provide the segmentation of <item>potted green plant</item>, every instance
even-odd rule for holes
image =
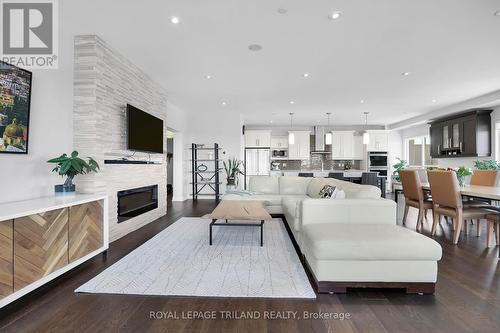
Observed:
[[[226,174],[227,184],[227,186],[236,186],[237,177],[240,175],[244,175],[243,168],[244,170],[244,166],[242,161],[235,159],[237,158],[232,158],[227,161],[227,164],[225,160],[223,163]]]
[[[409,165],[407,161],[399,158],[396,158],[399,162],[393,165],[394,170],[393,173],[393,179],[398,182],[400,182],[400,171],[408,167]]]
[[[499,163],[495,160],[476,160],[474,163],[475,168],[479,170],[496,170],[500,169],[500,167]]]
[[[467,176],[471,176],[473,173],[472,169],[462,166],[455,170],[458,181],[461,187],[465,185],[465,179]]]
[[[85,174],[93,172],[97,172],[100,168],[97,162],[92,158],[88,156],[88,162],[79,157],[77,151],[73,151],[71,155],[63,154],[59,157],[48,160],[47,162],[57,164],[51,172],[57,172],[59,175],[67,177],[63,185],[55,185],[55,191],[56,195],[74,194],[76,187],[73,183],[74,177],[79,174]]]

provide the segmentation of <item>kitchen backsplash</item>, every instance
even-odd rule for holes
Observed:
[[[351,166],[350,169],[361,170],[363,166],[362,165],[362,161],[358,160],[331,160],[331,155],[327,154],[313,154],[309,160],[277,160],[274,162],[279,162],[279,170],[337,170],[337,169],[341,170],[345,169],[346,164],[350,163]]]

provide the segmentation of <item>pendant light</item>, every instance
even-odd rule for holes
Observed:
[[[289,144],[293,145],[295,142],[295,136],[293,132],[292,133],[293,125],[293,117],[294,113],[292,112],[289,113],[290,117],[290,127],[289,136],[288,138]]]
[[[325,144],[327,145],[331,145],[333,140],[333,137],[331,131],[329,130],[330,124],[330,118],[331,114],[329,111],[327,114],[328,118],[328,122],[327,133],[325,135]]]
[[[365,128],[365,133],[364,131],[363,136],[363,143],[364,145],[368,145],[370,142],[370,138],[369,133],[368,133]],[[366,129],[368,126],[368,116],[369,112],[364,112],[365,116],[365,127]]]

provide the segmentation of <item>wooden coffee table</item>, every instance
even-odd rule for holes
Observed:
[[[209,244],[212,245],[212,230],[214,226],[229,226],[260,227],[260,246],[263,246],[263,227],[265,220],[269,220],[272,218],[269,213],[265,210],[263,201],[239,200],[222,200],[210,215],[212,219],[209,229]],[[217,223],[218,220],[223,220],[226,222]]]

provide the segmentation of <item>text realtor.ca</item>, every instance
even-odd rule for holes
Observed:
[[[272,320],[345,320],[351,319],[351,314],[347,312],[315,312],[305,311],[301,312],[295,311],[183,311],[179,312],[175,311],[150,311],[149,314],[150,319],[165,320],[212,320],[216,319],[231,320],[255,320],[259,319]]]

